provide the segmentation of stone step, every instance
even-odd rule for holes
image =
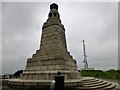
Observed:
[[[103,82],[91,84],[88,85],[84,84],[85,86],[90,87],[94,87],[104,85],[108,83],[105,81],[103,81]]]
[[[86,77],[82,77],[83,82],[84,81],[93,80],[98,79],[96,78],[90,77],[92,78],[88,77],[90,78]]]
[[[106,88],[105,90],[111,90],[109,89],[114,90],[120,90],[119,84],[114,82],[106,81],[111,83],[111,85],[107,87]]]
[[[104,90],[108,90],[113,89],[117,86],[115,85],[117,84],[113,83],[109,86],[104,88],[106,89]]]
[[[114,90],[120,90],[120,87],[118,83],[112,83],[115,84],[115,88],[111,89]]]
[[[120,90],[120,89],[116,88],[116,85],[118,84],[112,83],[111,85],[106,87],[102,89],[96,89],[99,90]]]
[[[89,87],[91,89],[96,89],[94,90],[99,89],[103,89],[111,85],[113,83],[107,82],[106,84],[97,86]]]
[[[115,88],[116,86],[116,84],[112,84],[110,85],[106,86],[108,85],[104,85],[104,87],[100,87],[99,85],[99,88],[97,87],[98,88],[94,87],[95,88],[91,87],[93,88],[89,87],[84,88],[86,87],[78,87],[80,88],[76,90],[120,90],[119,88]]]
[[[95,82],[84,82],[85,85],[88,85],[95,84],[103,82],[103,80],[99,80]]]
[[[89,82],[96,82],[100,80],[98,79],[86,79],[88,80],[83,80],[84,83]]]
[[[117,83],[109,82],[101,79],[88,77],[84,77],[83,80],[85,87],[84,88],[80,87],[79,86],[79,90],[120,90]]]

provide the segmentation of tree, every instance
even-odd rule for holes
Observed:
[[[21,76],[19,75],[23,73],[23,70],[17,70],[19,71],[15,72],[13,76],[17,78]]]

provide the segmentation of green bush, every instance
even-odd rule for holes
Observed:
[[[95,70],[83,70],[81,71],[81,75],[84,77],[94,77],[99,78],[112,79],[120,79],[120,70],[118,70],[110,69],[109,71]]]

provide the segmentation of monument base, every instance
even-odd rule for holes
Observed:
[[[32,72],[34,71],[28,72],[30,71],[25,71],[21,76],[20,78],[23,80],[54,80],[54,77],[58,71],[56,70],[57,71],[53,70],[51,71],[36,71]],[[81,78],[80,73],[81,72],[76,71],[72,71],[68,70],[70,71],[66,70],[59,70],[65,77],[65,79],[80,79]]]
[[[29,90],[27,89],[31,90],[35,89],[33,90],[39,90],[37,89],[42,90],[49,90],[50,85],[52,81],[53,80],[27,80],[15,79],[12,79],[8,80],[8,85],[10,88],[14,88],[24,90]],[[80,87],[84,87],[84,85],[81,79],[77,80],[78,79],[73,79],[69,80],[65,80],[65,88],[70,88],[68,89],[72,88],[72,90],[74,89],[77,90],[74,88]]]

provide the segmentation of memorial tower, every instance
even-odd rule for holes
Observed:
[[[34,53],[31,59],[30,57],[27,61],[26,67],[22,75],[21,74],[21,79],[30,80],[50,80],[54,79],[54,75],[59,71],[60,72],[64,75],[65,75],[65,79],[77,79],[81,78],[80,74],[77,69],[77,65],[76,62],[70,54],[67,49],[66,38],[65,33],[65,29],[63,25],[61,24],[60,15],[58,11],[58,5],[54,3],[50,5],[50,12],[49,12],[47,21],[43,24],[42,29],[41,41],[39,50],[37,50],[35,54]]]
[[[60,16],[58,12],[58,5],[54,3],[50,5],[50,12],[49,12],[47,21],[44,24],[42,28],[42,31],[40,47],[32,57],[27,60],[26,68],[20,78],[16,79],[8,79],[7,82],[8,87],[12,88],[16,88],[20,90],[49,90],[50,85],[54,78],[54,74],[55,75],[58,73],[56,72],[61,72],[65,77],[64,85],[62,84],[64,87],[64,90],[106,90],[111,90],[116,89],[114,90],[119,90],[119,88],[117,84],[110,82],[105,81],[100,79],[100,80],[93,77],[81,77],[80,72],[78,72],[77,67],[76,60],[74,60],[72,56],[70,54],[67,49],[66,38],[65,33],[65,29],[63,25],[61,23]],[[56,85],[61,85],[61,84],[55,83],[56,84],[55,86],[56,88]],[[61,80],[59,79],[61,83]],[[60,88],[58,89],[60,90]]]

